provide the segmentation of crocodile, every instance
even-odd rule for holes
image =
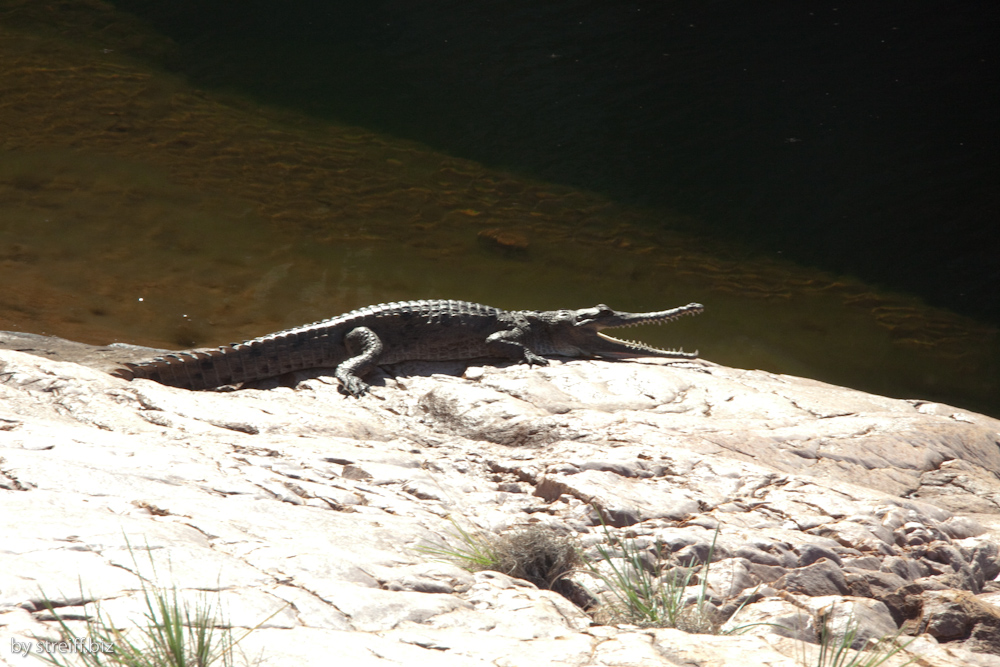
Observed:
[[[509,311],[480,304],[453,300],[421,300],[381,304],[361,308],[336,317],[213,349],[198,349],[168,354],[140,363],[127,363],[111,373],[126,380],[145,378],[167,385],[194,390],[209,389],[261,380],[295,371],[333,368],[342,394],[359,397],[367,392],[370,386],[361,378],[375,366],[418,360],[440,361],[485,358],[504,358],[527,364],[548,365],[547,356],[585,357],[646,356],[694,359],[698,353],[662,349],[634,341],[620,340],[600,332],[604,329],[667,322],[704,311],[702,304],[694,303],[663,311],[640,313],[618,312],[603,304],[578,310],[535,311]]]

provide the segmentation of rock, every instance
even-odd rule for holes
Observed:
[[[898,575],[888,572],[853,569],[845,572],[845,579],[852,596],[879,600],[886,605],[897,625],[901,625],[904,620],[914,617],[912,607],[905,593],[897,594],[908,586],[908,582]]]
[[[832,561],[838,565],[843,565],[840,557],[831,549],[815,544],[805,544],[799,550],[799,566],[802,567],[808,566],[824,558],[828,560]]]
[[[460,627],[467,630],[475,628],[509,637],[521,639],[554,638],[587,628],[593,623],[589,617],[561,596],[550,591],[540,590],[531,584],[496,572],[487,571],[475,574],[475,583],[462,597],[470,606],[463,606],[459,611],[435,619],[431,625],[435,627]]]
[[[726,633],[737,633],[743,635],[777,635],[791,638],[804,642],[814,643],[818,640],[814,615],[800,605],[779,597],[768,597],[747,605],[740,610],[723,625],[722,630]]]
[[[518,231],[499,228],[483,229],[476,235],[481,246],[492,251],[511,257],[521,257],[528,251],[529,243],[527,236]]]
[[[553,500],[565,494],[600,506],[607,522],[614,527],[622,527],[653,519],[667,518],[672,519],[683,519],[697,512],[699,508],[698,503],[685,494],[670,490],[667,484],[643,483],[638,480],[633,481],[613,472],[590,470],[584,470],[576,475],[547,475],[539,481],[535,494],[547,500]]]
[[[738,557],[744,558],[751,563],[768,566],[778,567],[782,564],[782,560],[778,557],[759,549],[746,545],[739,548],[734,555]]]
[[[837,566],[835,562],[824,558],[817,562],[802,568],[792,570],[771,585],[776,589],[813,596],[846,595],[850,593],[843,571]]]
[[[878,600],[855,597],[827,596],[799,600],[802,604],[811,609],[816,617],[816,627],[820,629],[825,622],[828,632],[838,639],[853,628],[857,632],[851,648],[861,650],[867,643],[874,643],[883,638],[894,635],[897,631],[897,626],[886,605]]]
[[[841,568],[845,576],[845,580],[853,595],[860,597],[873,597],[873,590],[883,587],[883,584],[893,581],[898,581],[904,586],[906,581],[891,573],[882,573],[852,566]]]
[[[924,593],[924,606],[920,624],[920,630],[929,634],[939,641],[962,641],[965,646],[971,650],[1000,656],[1000,608],[978,599],[967,591],[944,590]]]
[[[449,563],[427,563],[411,566],[374,568],[371,573],[380,579],[380,586],[391,591],[409,591],[423,593],[437,593],[442,594],[463,593],[473,586],[474,578],[469,572]]]
[[[891,572],[908,581],[914,581],[928,575],[930,571],[929,567],[919,561],[912,558],[891,556],[882,560],[881,570]]]
[[[981,539],[979,535],[975,537],[955,541],[961,550],[963,560],[969,563],[980,586],[989,581],[996,580],[1000,573],[1000,547],[994,542],[988,539]]]
[[[708,585],[718,599],[723,600],[735,598],[748,589],[753,588],[758,582],[752,577],[748,561],[738,558],[728,558],[713,563],[709,570],[708,578]]]
[[[750,568],[750,574],[753,579],[758,585],[763,584],[770,584],[778,580],[789,572],[787,568],[776,566],[767,566],[751,563]]]
[[[300,374],[295,388],[273,384],[227,392],[187,392],[146,381],[124,382],[74,360],[105,367],[127,351],[65,343],[55,359],[0,349],[0,663],[22,664],[11,643],[59,636],[43,595],[77,620],[93,613],[95,601],[124,623],[140,616],[139,575],[188,599],[217,595],[239,633],[272,616],[244,640],[249,654],[263,648],[268,664],[297,665],[336,660],[353,665],[708,665],[743,664],[796,665],[825,608],[862,621],[864,636],[926,630],[919,640],[922,664],[938,667],[992,664],[1000,558],[1000,422],[981,415],[884,398],[799,378],[726,368],[705,362],[555,360],[546,368],[480,365],[461,376],[464,363],[403,365],[381,375],[369,397],[344,399],[321,371]],[[699,594],[705,563],[710,607],[728,615],[746,603],[726,627],[761,621],[744,635],[691,635],[672,629],[603,625],[567,598],[503,574],[462,570],[480,545],[528,527],[573,539],[592,557],[600,544],[616,555],[618,571],[658,575],[678,567],[695,567],[688,597]],[[560,589],[583,607],[614,596],[605,581],[579,571]],[[625,560],[622,545],[632,545],[638,570]],[[37,338],[30,345],[41,352],[49,339]]]

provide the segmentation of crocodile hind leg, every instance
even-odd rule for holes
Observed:
[[[373,368],[383,351],[383,343],[376,333],[367,327],[358,327],[348,332],[344,339],[344,343],[350,357],[338,365],[335,371],[335,376],[340,382],[339,390],[342,394],[359,397],[368,391],[370,386],[360,378]]]

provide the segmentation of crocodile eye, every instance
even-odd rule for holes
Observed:
[[[613,315],[615,311],[606,305],[600,304],[596,306],[578,311],[578,322],[586,321],[590,321],[594,319],[609,317]]]
[[[616,312],[605,304],[600,304],[594,307],[598,311],[597,316],[600,317],[608,317],[613,315]]]
[[[585,325],[595,320],[612,312],[607,306],[601,305],[593,307],[579,310],[575,312],[574,324],[577,326]]]

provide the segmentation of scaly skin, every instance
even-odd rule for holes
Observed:
[[[467,301],[427,300],[382,304],[362,308],[340,316],[224,347],[170,354],[114,371],[114,375],[129,380],[143,378],[176,387],[198,390],[259,380],[294,371],[333,367],[342,393],[358,397],[370,388],[361,378],[375,366],[414,360],[456,360],[482,358],[504,358],[530,364],[548,365],[547,356],[587,357],[625,355],[696,359],[697,353],[665,350],[633,341],[623,341],[601,333],[602,329],[668,322],[680,317],[702,312],[703,306],[695,303],[665,311],[642,313],[617,312],[603,305],[577,310],[541,311],[507,311]]]

